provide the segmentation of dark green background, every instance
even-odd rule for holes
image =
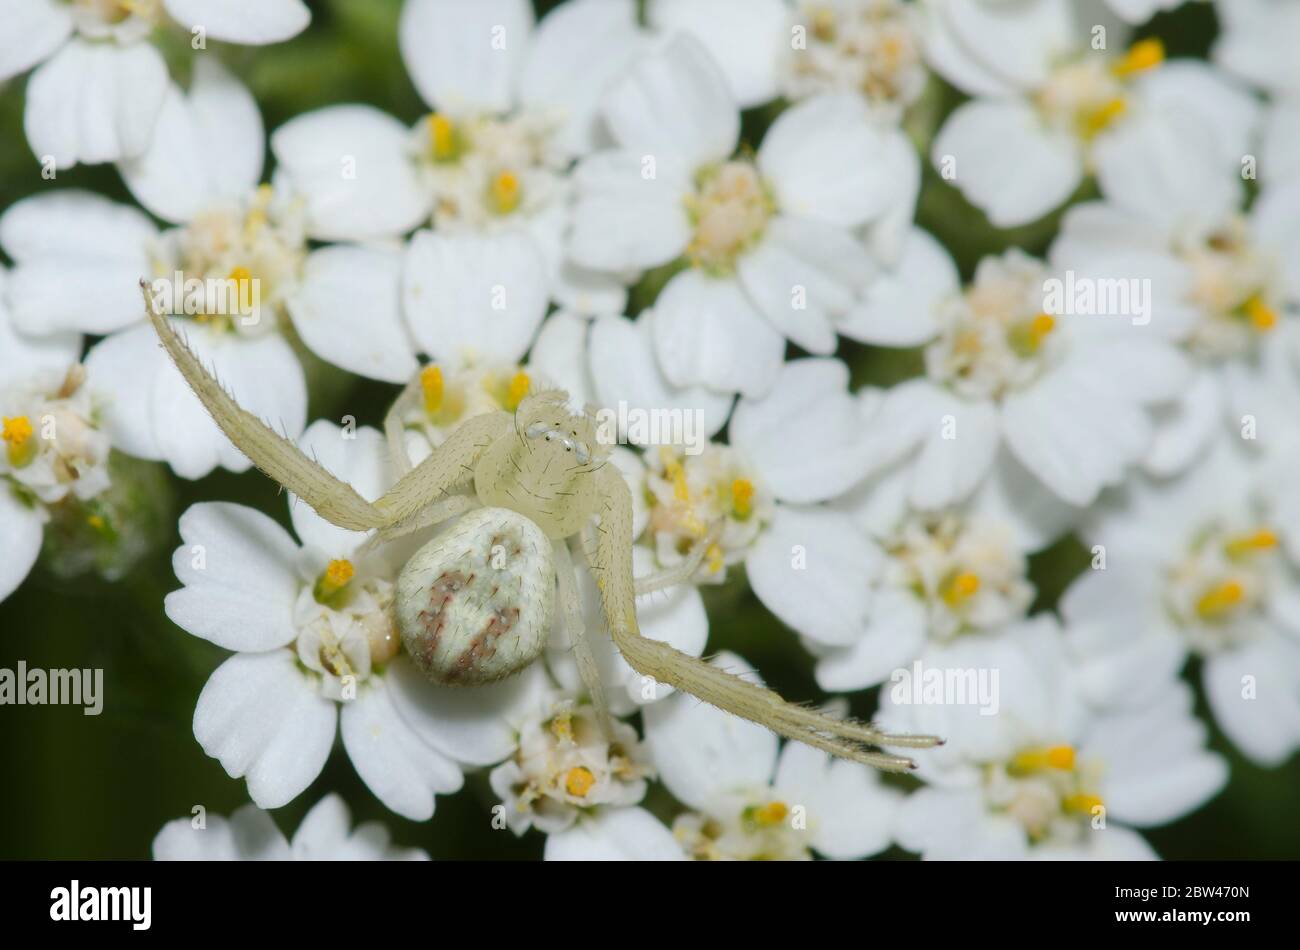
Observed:
[[[202,803],[210,813],[227,814],[248,801],[244,781],[229,779],[217,762],[203,755],[190,729],[198,692],[225,652],[174,627],[162,613],[162,595],[177,586],[169,566],[177,515],[193,502],[220,499],[252,505],[287,524],[287,503],[274,484],[254,472],[237,477],[222,471],[198,482],[164,479],[173,488],[165,518],[167,537],[123,582],[111,585],[92,577],[67,582],[40,568],[0,608],[0,666],[12,668],[20,658],[35,668],[104,668],[106,703],[101,717],[84,717],[78,707],[0,707],[0,858],[146,858],[152,838],[163,824]],[[370,102],[411,123],[425,111],[404,70],[395,42],[399,0],[328,0],[316,2],[313,26],[291,43],[260,49],[226,47],[218,50],[256,94],[269,131],[309,108],[345,102]],[[1233,777],[1227,791],[1197,813],[1168,827],[1145,832],[1165,857],[1300,857],[1300,826],[1295,807],[1300,761],[1270,772],[1247,764],[1216,732],[1211,744],[1230,759]],[[342,750],[338,748],[311,789],[276,814],[278,825],[290,835],[307,809],[329,791],[340,791],[358,819],[381,818],[401,844],[422,846],[436,858],[519,858],[540,856],[543,837],[490,830],[489,807],[495,802],[482,775],[470,777],[461,794],[439,798],[434,819],[420,825],[390,814],[360,782]],[[816,698],[810,661],[791,633],[773,619],[737,577],[723,589],[706,590],[712,626],[710,650],[731,649],[749,658],[787,697]],[[1013,232],[995,231],[928,168],[920,222],[942,239],[968,275],[979,257],[1015,245],[1041,253],[1056,228],[1055,217]],[[60,174],[57,183],[44,182],[22,134],[23,79],[0,91],[0,207],[49,187],[85,187],[129,202],[113,168],[79,168]],[[350,377],[311,361],[311,418],[354,414],[360,422],[378,425],[395,388]],[[1204,55],[1216,27],[1210,5],[1194,3],[1146,27],[1164,39],[1172,55]],[[845,344],[840,353],[853,367],[855,383],[887,384],[917,372],[918,355]],[[1041,593],[1037,608],[1048,608],[1085,562],[1079,545],[1068,539],[1033,559],[1032,573]],[[937,82],[918,113],[914,131],[923,138],[959,96]],[[745,137],[757,143],[776,108],[746,114]],[[656,789],[646,803],[666,819],[674,813],[672,800]],[[634,308],[643,305],[655,291],[653,275],[634,295]],[[169,50],[176,75],[186,75],[186,49]],[[874,691],[854,698],[856,710],[867,715],[875,707]]]

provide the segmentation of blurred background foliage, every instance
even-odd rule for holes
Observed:
[[[40,567],[0,608],[0,667],[103,668],[105,703],[102,715],[87,718],[79,707],[0,707],[4,778],[0,785],[0,858],[148,858],[152,837],[170,819],[189,815],[195,804],[225,816],[248,801],[245,783],[228,777],[217,761],[205,756],[192,735],[191,720],[199,691],[226,652],[171,625],[162,611],[163,595],[177,587],[169,559],[179,541],[175,519],[192,502],[220,499],[250,505],[288,525],[287,499],[261,475],[219,472],[195,483],[156,470],[142,473],[162,541],[125,579],[111,585],[92,574],[69,582]],[[401,0],[308,0],[315,17],[309,30],[289,43],[263,48],[212,47],[255,92],[268,132],[304,111],[340,103],[365,101],[412,123],[425,112],[398,55],[396,28]],[[1300,855],[1300,823],[1293,803],[1300,784],[1300,761],[1267,771],[1244,761],[1216,731],[1210,744],[1228,758],[1233,773],[1227,790],[1191,817],[1145,834],[1165,858],[1294,858]],[[391,814],[369,793],[339,748],[311,789],[274,815],[282,830],[291,835],[308,808],[332,790],[342,794],[357,820],[380,819],[399,843],[425,848],[435,859],[539,858],[544,840],[536,831],[520,839],[489,826],[492,797],[484,774],[470,776],[460,794],[440,798],[431,822],[413,823]],[[785,695],[803,700],[818,697],[809,659],[792,633],[772,617],[736,575],[725,587],[704,589],[711,621],[710,651],[729,649],[744,655]],[[995,230],[924,162],[925,176],[918,220],[950,249],[967,277],[980,257],[1013,246],[1042,254],[1056,229],[1060,213],[1013,231]],[[45,182],[22,133],[23,76],[0,88],[0,208],[44,188],[87,188],[123,201],[131,201],[113,167],[79,167]],[[307,367],[312,392],[309,419],[353,415],[363,424],[379,425],[396,388],[351,377],[311,358]],[[1171,56],[1204,56],[1217,28],[1210,4],[1192,3],[1152,21],[1140,32],[1163,38]],[[1088,564],[1084,549],[1071,537],[1032,558],[1032,577],[1040,593],[1034,609],[1052,609],[1062,589]],[[855,385],[888,385],[917,373],[920,354],[845,344],[839,353],[852,367]],[[936,79],[908,123],[921,147],[960,95]],[[779,104],[746,113],[743,134],[752,146],[781,109]],[[167,52],[176,77],[188,77],[189,53],[184,35]],[[633,295],[633,311],[649,303],[665,275],[650,274]],[[668,821],[676,807],[665,791],[655,788],[646,805]],[[875,690],[851,697],[855,713],[869,716],[877,704]],[[539,0],[539,14],[557,4]],[[885,857],[907,857],[896,848]]]

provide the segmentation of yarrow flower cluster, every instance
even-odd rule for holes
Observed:
[[[1181,0],[647,0],[566,0],[538,19],[527,0],[401,0],[391,51],[415,91],[405,112],[359,101],[327,104],[268,129],[229,47],[290,42],[312,19],[301,1],[1,0],[0,79],[18,78],[36,186],[0,214],[0,602],[33,572],[124,578],[153,546],[168,471],[200,498],[175,519],[172,590],[159,606],[176,627],[227,652],[195,698],[194,739],[251,798],[228,818],[197,811],[161,827],[155,859],[424,859],[326,793],[290,839],[268,812],[301,798],[339,755],[388,812],[437,828],[436,800],[474,783],[496,833],[538,839],[546,859],[768,860],[868,858],[894,847],[927,858],[1156,858],[1141,832],[1199,809],[1230,781],[1196,697],[1225,742],[1258,766],[1280,766],[1300,748],[1300,258],[1300,88],[1292,41],[1263,0],[1223,0],[1210,60],[1172,58],[1147,20]],[[288,490],[287,510],[228,503],[209,474],[258,466]],[[784,703],[749,660],[779,650],[806,667],[824,708]],[[112,163],[121,182],[111,195],[64,184],[74,166]],[[345,411],[360,379],[386,406],[372,419]],[[1078,562],[1062,584],[1042,585],[1046,549]]]

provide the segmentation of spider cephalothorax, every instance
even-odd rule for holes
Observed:
[[[524,668],[541,654],[557,600],[580,672],[603,723],[607,719],[598,669],[588,641],[570,542],[574,540],[596,579],[608,631],[621,654],[638,673],[687,692],[714,706],[831,753],[888,770],[909,769],[911,761],[875,748],[884,745],[924,748],[939,743],[933,737],[886,735],[868,725],[789,703],[775,693],[639,633],[635,597],[688,580],[697,568],[709,537],[682,564],[646,578],[633,578],[632,496],[621,472],[605,462],[608,448],[599,444],[590,414],[570,414],[565,393],[553,389],[525,397],[514,412],[488,412],[463,420],[429,456],[412,469],[400,441],[400,427],[391,416],[385,426],[398,481],[379,500],[368,501],[236,403],[202,365],[165,318],[154,312],[144,283],[147,313],[169,355],[222,430],[257,466],[331,522],[346,529],[374,532],[367,544],[374,547],[459,517],[452,527],[437,534],[409,559],[398,580],[396,616],[404,647],[415,664],[435,683],[467,686],[499,679]]]

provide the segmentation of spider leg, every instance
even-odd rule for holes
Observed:
[[[704,537],[697,541],[685,559],[677,564],[635,579],[635,594],[639,596],[659,591],[686,582],[694,575],[710,546],[716,543],[721,534],[722,522],[718,521]]]
[[[475,465],[485,449],[497,440],[513,434],[513,416],[504,410],[472,416],[456,426],[444,442],[416,466],[401,477],[373,506],[384,516],[383,526],[387,527],[403,523],[433,503],[443,501],[472,482]]]
[[[803,742],[830,753],[888,771],[904,771],[916,767],[911,760],[871,748],[884,745],[924,748],[942,744],[936,737],[887,735],[863,723],[837,719],[824,713],[787,702],[775,691],[748,681],[681,652],[665,643],[642,637],[637,624],[635,608],[636,587],[631,568],[632,520],[631,494],[620,473],[601,471],[601,503],[595,566],[607,621],[616,646],[630,665],[640,673],[681,689],[716,707],[769,728],[788,739]]]
[[[366,553],[399,538],[458,516],[479,506],[477,500],[469,496],[457,494],[449,496],[418,511],[411,517],[378,529],[361,547],[357,553]]]
[[[553,543],[559,600],[564,619],[564,625],[573,649],[578,671],[596,711],[598,720],[606,739],[613,739],[613,730],[599,670],[584,623],[581,596],[574,563],[566,539],[555,539]]]
[[[393,471],[399,478],[411,470],[412,466],[405,446],[403,416],[415,403],[415,398],[420,386],[420,378],[418,372],[403,389],[385,416],[383,427],[389,450]]]
[[[295,493],[329,522],[349,530],[365,530],[385,524],[384,515],[355,491],[352,486],[334,476],[307,455],[293,442],[280,435],[251,413],[241,407],[206,368],[165,317],[155,312],[152,295],[147,283],[141,280],[146,312],[163,346],[192,390],[226,436],[260,469],[284,487]]]

